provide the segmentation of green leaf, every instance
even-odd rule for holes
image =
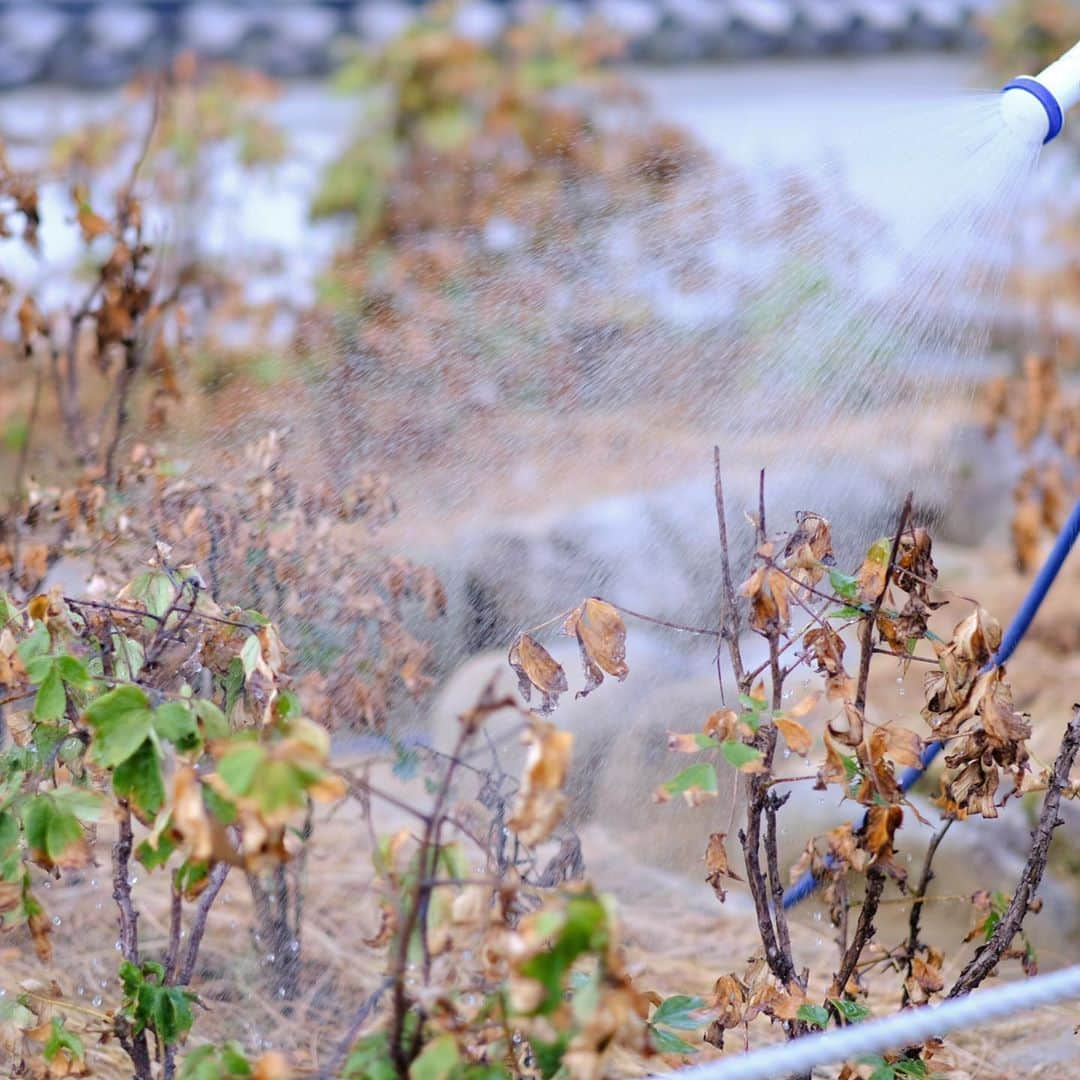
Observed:
[[[537,932],[552,939],[550,948],[528,959],[521,968],[523,974],[541,984],[546,992],[534,1012],[545,1015],[550,1014],[561,1004],[568,976],[575,961],[584,954],[601,952],[606,948],[608,939],[607,911],[599,897],[590,892],[569,897],[564,910],[548,912],[551,918],[550,926],[536,925]]]
[[[836,595],[853,603],[858,603],[858,584],[856,576],[843,573],[835,569],[830,569],[829,574],[830,585]]]
[[[715,768],[710,762],[699,762],[690,766],[662,785],[662,789],[670,796],[678,795],[690,791],[699,791],[705,794],[715,795],[718,790],[718,783]]]
[[[53,1017],[51,1023],[51,1030],[44,1044],[43,1053],[46,1061],[51,1062],[55,1060],[62,1050],[66,1050],[73,1061],[83,1061],[85,1057],[85,1050],[82,1041],[74,1034],[66,1029],[64,1017]]]
[[[740,768],[762,759],[761,751],[738,740],[728,739],[721,744],[722,751],[725,758],[733,767]]]
[[[202,794],[207,811],[225,825],[232,825],[236,819],[237,813],[237,807],[207,785],[203,785]]]
[[[190,1029],[194,1021],[190,1005],[197,995],[181,988],[161,985],[165,969],[156,962],[144,961],[141,968],[124,960],[118,969],[125,995],[122,1011],[133,1021],[133,1035],[150,1028],[166,1046],[175,1043]]]
[[[91,749],[95,761],[106,767],[115,767],[136,752],[150,734],[153,719],[147,695],[139,688],[132,686],[121,686],[99,697],[86,710],[86,719],[95,733]]]
[[[385,1032],[377,1032],[360,1040],[355,1044],[346,1061],[343,1072],[343,1080],[396,1080],[397,1074],[390,1057],[388,1038]]]
[[[41,684],[36,695],[32,714],[35,719],[42,721],[55,721],[61,719],[64,715],[66,703],[66,695],[61,677],[55,663],[49,666],[48,672]]]
[[[253,1071],[241,1048],[235,1042],[228,1042],[219,1048],[213,1045],[202,1046],[186,1054],[181,1064],[179,1074],[180,1080],[238,1080],[252,1075]]]
[[[193,897],[198,891],[200,886],[209,875],[209,862],[205,860],[192,860],[188,859],[177,870],[177,885],[186,896]]]
[[[20,833],[19,824],[13,813],[6,810],[0,812],[0,860],[15,848],[18,842]]]
[[[303,712],[299,699],[292,690],[281,690],[274,702],[274,713],[277,718],[284,720],[292,719],[301,716]]]
[[[156,616],[164,616],[172,605],[177,594],[175,587],[167,574],[159,571],[147,571],[133,580],[126,589],[128,595],[143,602],[148,612]]]
[[[16,648],[16,653],[26,666],[33,658],[47,654],[51,644],[49,632],[44,622],[36,621],[30,634],[23,639]]]
[[[32,684],[41,684],[51,672],[54,666],[55,660],[53,656],[47,654],[33,657],[25,665],[28,679]]]
[[[449,1080],[461,1062],[456,1040],[453,1035],[447,1034],[439,1037],[430,1042],[409,1068],[409,1080]]]
[[[127,799],[138,817],[146,823],[152,820],[164,804],[166,794],[157,747],[152,739],[147,738],[136,751],[114,768],[113,775],[113,786],[117,795]]]
[[[203,698],[197,698],[192,703],[192,707],[201,726],[203,738],[208,741],[226,738],[231,733],[227,718],[220,708],[211,701]]]
[[[870,1009],[864,1004],[840,998],[831,998],[830,1001],[839,1013],[851,1024],[866,1019],[870,1014]]]
[[[234,657],[230,663],[223,678],[223,687],[225,694],[225,714],[230,714],[237,700],[242,696],[245,682],[245,674],[243,664],[239,657]]]
[[[929,1068],[926,1062],[920,1059],[904,1059],[893,1064],[893,1071],[897,1076],[918,1078],[918,1080],[926,1080],[929,1076]]]
[[[840,619],[847,620],[859,618],[864,613],[862,608],[848,605],[829,612],[825,617],[829,619]]]
[[[826,1007],[820,1005],[804,1004],[797,1011],[797,1018],[820,1029],[826,1028],[829,1021],[830,1015]]]
[[[570,1033],[565,1033],[558,1036],[555,1040],[548,1042],[538,1039],[532,1039],[531,1044],[538,1067],[544,1080],[549,1080],[557,1074],[562,1066],[562,1062],[570,1041]]]
[[[239,655],[240,660],[242,664],[245,677],[250,677],[254,671],[261,656],[261,646],[258,637],[253,634],[246,639]]]
[[[664,1024],[670,1027],[685,1030],[693,1030],[702,1026],[703,1020],[690,1014],[706,1007],[706,1001],[701,997],[682,995],[675,995],[664,1000],[655,1010],[650,1020],[654,1024]]]
[[[654,1048],[661,1053],[669,1053],[690,1054],[697,1053],[697,1047],[691,1045],[668,1029],[660,1028],[650,1025],[650,1034]]]
[[[98,820],[104,808],[104,798],[100,793],[84,788],[71,785],[57,789],[50,796],[60,805],[70,811],[83,823],[90,823]]]
[[[158,707],[154,713],[153,723],[154,729],[160,737],[174,744],[179,751],[186,752],[198,749],[202,743],[195,717],[190,708],[182,702],[168,702]]]
[[[33,797],[24,804],[22,813],[24,833],[33,859],[48,866],[61,864],[74,853],[70,850],[84,841],[83,829],[74,813],[58,804],[50,795],[42,794]]]
[[[64,682],[76,688],[84,689],[92,685],[93,680],[87,667],[82,661],[72,656],[64,654],[57,657],[55,661],[55,666]]]
[[[138,678],[145,661],[145,650],[140,642],[127,636],[114,632],[111,636],[111,643],[114,654],[114,673],[117,679],[133,681]]]
[[[171,856],[177,849],[177,844],[167,827],[158,832],[156,836],[152,835],[138,845],[135,852],[136,858],[147,870],[154,870],[166,864]]]
[[[250,791],[258,768],[266,758],[266,751],[262,747],[249,743],[236,747],[223,756],[217,765],[217,774],[234,794],[245,795]]]

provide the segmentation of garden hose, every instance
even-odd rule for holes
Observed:
[[[1057,537],[1053,547],[1015,616],[1004,634],[999,648],[983,670],[985,672],[1004,665],[1011,656],[1027,631],[1075,543],[1080,530],[1080,499],[1074,506],[1067,521]],[[923,749],[920,766],[906,769],[899,779],[900,789],[905,793],[921,778],[942,748],[943,742],[931,742]],[[818,882],[812,872],[808,871],[784,893],[783,907],[788,910],[815,892]],[[831,857],[826,857],[827,865]]]

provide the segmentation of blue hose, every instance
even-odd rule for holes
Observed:
[[[1080,533],[1080,499],[1074,506],[1066,523],[1057,537],[1050,553],[1040,570],[1016,615],[1006,630],[999,648],[984,670],[988,671],[1005,664],[1011,656],[1029,628]],[[931,742],[922,751],[920,766],[906,768],[899,780],[900,789],[906,792],[917,782],[937,756],[943,744],[939,742]],[[818,882],[811,870],[807,872],[784,893],[783,909],[790,909],[815,892]],[[827,865],[831,858],[827,856]]]

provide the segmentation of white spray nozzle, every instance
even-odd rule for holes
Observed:
[[[1080,102],[1080,42],[1035,77],[1023,76],[1013,80],[1003,88],[1002,115],[1007,125],[1015,132],[1025,137],[1035,137],[1047,143],[1059,133],[1063,125],[1064,113]]]

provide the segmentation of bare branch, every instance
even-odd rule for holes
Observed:
[[[1077,706],[1063,738],[1058,756],[1055,762],[1030,853],[1009,906],[988,941],[978,949],[974,957],[964,969],[946,996],[952,998],[970,992],[990,975],[1018,932],[1036,894],[1046,868],[1053,831],[1064,822],[1058,816],[1062,793],[1069,783],[1069,775],[1080,747],[1080,706]]]
[[[741,690],[747,690],[747,681],[740,650],[741,618],[731,571],[729,545],[726,526],[726,515],[721,472],[719,447],[714,445],[714,492],[721,552],[722,588],[721,619],[721,638],[726,642],[736,680]]]

